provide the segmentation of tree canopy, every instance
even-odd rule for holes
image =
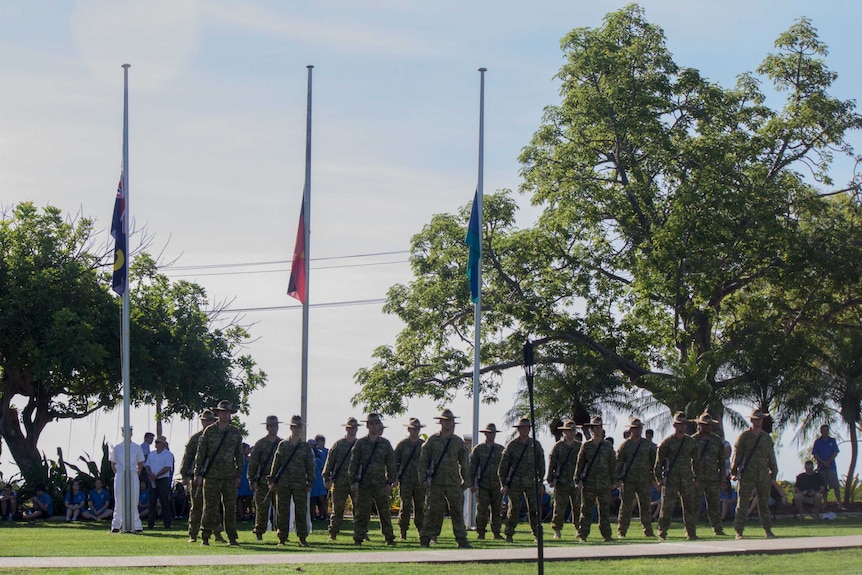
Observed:
[[[782,387],[815,377],[815,331],[860,305],[862,241],[858,224],[860,180],[854,173],[836,185],[833,158],[853,154],[846,135],[862,126],[853,102],[829,94],[836,75],[825,64],[826,49],[809,19],[799,19],[775,41],[775,49],[755,72],[741,73],[735,86],[725,88],[674,62],[660,27],[648,22],[641,7],[633,5],[607,15],[601,27],[575,29],[561,41],[566,60],[560,71],[561,103],[546,107],[541,125],[521,154],[522,193],[543,210],[533,226],[515,227],[517,204],[510,191],[487,195],[484,203],[481,360],[483,400],[494,401],[502,371],[520,365],[520,346],[527,336],[536,343],[536,362],[549,368],[547,380],[558,386],[562,378],[589,391],[585,403],[593,403],[597,385],[608,399],[617,398],[621,385],[632,397],[643,394],[674,410],[721,412],[729,401],[742,401],[767,410],[786,394]],[[355,403],[389,413],[402,413],[411,397],[426,396],[442,402],[470,388],[473,332],[472,309],[466,279],[466,206],[457,215],[437,215],[411,240],[412,283],[391,287],[384,309],[405,323],[394,344],[375,348],[372,366],[357,370]]]
[[[108,293],[108,277],[102,272],[111,252],[95,248],[93,220],[83,217],[65,220],[59,209],[51,206],[39,209],[27,202],[16,205],[0,218],[0,433],[26,480],[39,480],[43,470],[37,442],[42,431],[52,421],[83,418],[98,409],[115,407],[123,398],[119,363],[121,301]],[[132,392],[135,403],[164,402],[163,416],[177,414],[187,418],[202,407],[225,398],[245,408],[249,394],[267,379],[250,356],[239,353],[249,334],[238,325],[217,326],[209,313],[206,294],[200,286],[186,282],[172,283],[157,272],[151,257],[141,253],[136,259],[131,292]]]

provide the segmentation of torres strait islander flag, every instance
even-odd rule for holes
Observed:
[[[473,302],[477,302],[479,295],[480,288],[479,283],[479,267],[481,264],[481,231],[479,227],[478,190],[477,190],[474,198],[466,236],[464,241],[469,247],[469,254],[467,270],[467,276],[469,280],[471,298]]]
[[[124,175],[121,171],[120,180],[118,186],[113,213],[111,229],[111,236],[115,239],[113,272],[112,281],[112,290],[118,295],[122,296],[127,288],[127,235],[125,223],[127,217],[125,195],[123,184]]]
[[[306,267],[305,263],[306,257],[305,234],[305,198],[303,197],[294,251],[288,288],[288,295],[295,298],[305,304],[307,295],[307,288]]]

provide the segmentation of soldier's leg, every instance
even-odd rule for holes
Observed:
[[[537,503],[536,500],[535,485],[531,486],[525,486],[522,491],[523,498],[526,504],[526,512],[527,516],[533,536],[537,538],[538,534],[536,511],[536,507]]]
[[[201,524],[202,525],[201,534],[204,540],[208,539],[214,531],[220,531],[219,519],[220,499],[220,493],[217,482],[212,479],[204,479],[202,487],[203,497],[203,510]]]
[[[572,514],[573,522],[576,532],[580,530],[580,520],[581,498],[581,490],[573,485],[572,490]]]
[[[488,491],[490,523],[491,530],[494,535],[499,537],[500,535],[502,524],[502,494],[499,485],[492,484]]]
[[[373,491],[382,533],[387,542],[394,542],[393,526],[391,518],[391,508],[389,502],[389,495],[385,489],[376,487]]]
[[[618,514],[618,533],[620,537],[625,537],[627,533],[630,524],[633,507],[633,503],[636,495],[636,490],[634,485],[630,482],[625,482],[620,489],[620,496],[621,502]]]
[[[295,531],[301,542],[308,537],[308,523],[306,519],[308,512],[309,499],[307,490],[302,488],[291,489],[291,495],[293,499],[295,515]]]
[[[422,485],[418,484],[412,488],[412,495],[414,511],[414,524],[417,530],[417,532],[420,531],[424,523],[425,511],[425,489]]]
[[[420,543],[426,547],[429,541],[437,535],[441,528],[446,507],[445,494],[441,486],[433,486],[427,489],[425,520],[422,527],[420,535]]]
[[[611,490],[603,487],[598,489],[596,496],[598,504],[598,513],[600,533],[605,540],[611,540],[612,534],[610,523],[610,510]]]
[[[200,530],[203,508],[203,486],[191,482],[189,487],[190,495],[190,506],[188,524],[188,533],[191,538],[196,538]]]
[[[222,481],[222,489],[221,487],[223,505],[225,510],[224,515],[224,529],[227,536],[230,541],[237,541],[238,535],[236,525],[236,513],[232,511],[235,510],[238,493],[235,480],[227,479]]]
[[[552,518],[552,528],[556,531],[561,531],[565,522],[566,511],[569,504],[570,494],[570,490],[568,486],[564,486],[557,484],[554,490],[554,508]]]
[[[477,492],[476,523],[477,533],[481,536],[485,535],[489,519],[490,499],[490,494],[488,489],[480,487]]]
[[[771,532],[772,522],[772,516],[768,504],[771,486],[771,482],[768,473],[763,472],[757,479],[756,489],[758,494],[758,508],[761,525],[766,532]],[[765,495],[760,496],[761,492]]]
[[[287,541],[289,536],[290,516],[290,490],[285,487],[278,487],[276,493],[276,523],[277,535],[280,542]]]
[[[640,520],[645,536],[650,537],[654,537],[651,518],[651,505],[652,487],[647,481],[636,485],[636,492],[638,501]]]
[[[511,486],[508,491],[508,508],[505,532],[506,536],[510,537],[514,535],[517,526],[520,521],[521,499],[523,490],[515,486]]]
[[[254,534],[261,535],[266,532],[271,501],[271,493],[266,484],[259,484],[255,489],[254,494],[255,518],[255,524],[253,530]]]
[[[446,487],[446,498],[449,507],[453,531],[456,541],[461,545],[467,544],[467,532],[464,517],[464,496],[462,491],[458,485],[450,485]]]
[[[579,519],[580,523],[578,529],[578,537],[585,540],[589,535],[591,528],[596,501],[596,491],[590,487],[585,486],[580,489],[580,498],[581,498]]]
[[[365,538],[368,532],[368,524],[370,520],[371,509],[374,501],[373,495],[371,490],[363,487],[359,487],[355,494],[354,503],[354,532],[353,537],[355,542],[360,544]]]
[[[738,495],[737,504],[734,522],[734,529],[738,535],[743,533],[745,527],[745,523],[752,493],[754,486],[752,481],[748,481],[747,478],[741,478],[738,483]]]
[[[402,535],[402,539],[406,538],[406,533],[409,528],[410,521],[414,506],[414,489],[413,485],[402,483],[399,489],[399,496],[401,505],[398,522],[399,528]]]
[[[692,539],[696,538],[696,525],[699,514],[701,498],[699,494],[700,490],[694,483],[683,483],[680,487],[680,497],[682,501],[683,516],[683,520],[687,536],[687,538]]]
[[[667,482],[662,489],[662,493],[659,520],[659,537],[666,537],[669,528],[671,523],[674,509],[679,493],[679,485],[673,482]]]
[[[346,507],[346,503],[349,491],[349,486],[332,486],[332,498],[333,511],[330,518],[329,532],[330,536],[334,538],[338,535]]]
[[[718,482],[709,482],[704,485],[704,494],[706,501],[708,517],[711,526],[715,534],[722,534],[723,530],[721,520],[720,499],[719,492],[720,486]]]

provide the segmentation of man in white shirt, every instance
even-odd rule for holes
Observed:
[[[115,474],[114,481],[114,492],[115,504],[111,527],[111,533],[119,533],[121,529],[138,533],[142,532],[142,526],[138,511],[138,502],[140,490],[140,483],[138,479],[144,463],[144,456],[140,446],[131,440],[132,427],[129,427],[130,463],[132,467],[131,481],[132,515],[130,519],[124,517],[125,505],[123,479],[124,481],[125,459],[124,442],[121,441],[113,447],[109,459]]]
[[[149,483],[149,528],[154,529],[158,503],[161,502],[161,514],[165,529],[171,529],[172,509],[170,500],[174,465],[174,456],[167,448],[167,441],[164,436],[160,436],[154,440],[156,449],[147,456],[144,468],[147,474]]]

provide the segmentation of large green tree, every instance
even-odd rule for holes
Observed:
[[[52,421],[83,418],[98,409],[115,407],[123,396],[119,363],[120,337],[120,301],[109,294],[105,274],[100,272],[111,252],[95,247],[93,221],[83,216],[67,220],[55,206],[39,209],[27,202],[16,205],[0,218],[0,433],[27,482],[45,478],[38,443],[43,430]],[[253,359],[238,352],[248,333],[235,325],[217,329],[204,311],[206,296],[201,287],[183,282],[173,284],[154,272],[151,259],[143,253],[132,288],[132,389],[135,402],[150,402],[158,398],[165,402],[164,413],[188,416],[204,404],[224,397],[244,406],[250,392],[265,381],[265,375],[256,369]]]
[[[776,40],[776,53],[768,55],[755,73],[743,73],[732,89],[720,86],[672,60],[661,29],[647,21],[643,9],[634,4],[606,16],[602,27],[573,29],[561,42],[567,60],[557,76],[561,83],[562,103],[546,108],[543,122],[522,154],[522,192],[543,209],[536,224],[524,230],[514,227],[516,205],[509,192],[485,197],[482,365],[484,394],[492,398],[500,379],[493,376],[519,363],[519,345],[527,335],[537,342],[537,362],[579,366],[587,355],[623,377],[631,389],[659,395],[663,404],[675,409],[722,411],[725,401],[750,397],[756,369],[770,373],[748,346],[758,309],[767,310],[771,328],[814,321],[829,313],[829,306],[856,306],[854,299],[834,300],[835,286],[859,286],[860,237],[839,250],[826,222],[844,216],[828,207],[832,199],[860,192],[857,178],[839,186],[833,183],[833,155],[851,153],[846,134],[862,126],[853,102],[832,97],[828,91],[836,76],[824,64],[826,50],[808,19],[800,19]],[[406,322],[394,345],[375,349],[373,366],[358,370],[356,380],[362,387],[354,401],[398,413],[413,395],[445,400],[460,389],[469,390],[472,324],[464,270],[466,209],[456,216],[438,215],[412,240],[413,282],[391,288],[385,310]],[[762,84],[769,84],[783,104],[768,106]],[[821,275],[821,282],[794,283],[799,272]]]

